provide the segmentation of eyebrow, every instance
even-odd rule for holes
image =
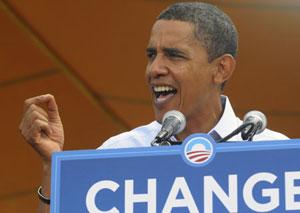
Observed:
[[[177,48],[163,48],[163,51],[169,54],[186,55],[185,53]]]

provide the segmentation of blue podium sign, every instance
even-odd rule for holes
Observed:
[[[54,154],[52,164],[51,213],[86,212],[107,212],[111,213],[124,212],[202,212],[206,213],[215,212],[300,212],[300,140],[257,142],[237,142],[217,144],[207,135],[201,134],[196,134],[187,138],[180,146],[100,150],[68,151]]]

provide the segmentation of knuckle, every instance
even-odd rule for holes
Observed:
[[[22,127],[20,130],[21,135],[25,137],[24,130]]]
[[[31,99],[26,99],[24,102],[24,106],[26,106],[30,105],[31,101]]]
[[[47,97],[51,99],[54,99],[54,96],[51,94],[49,93],[45,95]]]
[[[35,110],[31,112],[31,115],[30,115],[33,121],[37,119],[42,119],[40,120],[45,119],[45,117],[42,113],[37,110]]]
[[[37,118],[33,121],[32,125],[37,128],[37,129],[48,125],[48,123],[47,122],[42,120],[38,118]]]
[[[34,126],[41,126],[41,121],[37,118],[35,118],[32,123]]]
[[[28,107],[27,112],[31,113],[34,112],[35,109],[35,105],[34,104],[30,104]]]
[[[30,140],[30,136],[27,134],[29,133],[24,130],[22,130],[21,133],[24,138],[26,141],[27,142],[31,141]]]
[[[36,111],[32,111],[31,115],[33,119],[35,119],[39,117],[39,113]]]
[[[35,104],[30,104],[29,109],[31,110],[35,110],[36,108]]]
[[[18,128],[21,132],[23,128],[23,123],[21,122]]]

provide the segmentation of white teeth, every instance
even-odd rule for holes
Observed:
[[[175,88],[168,86],[156,86],[153,88],[154,92],[160,92],[171,91],[175,90]]]

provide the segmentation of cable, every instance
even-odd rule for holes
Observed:
[[[256,126],[252,123],[245,123],[243,124],[228,135],[226,137],[222,138],[221,139],[216,141],[218,143],[222,143],[228,141],[229,139],[243,131],[245,129],[249,127],[249,129],[246,133],[250,134],[255,127]],[[254,136],[256,131],[253,131],[255,133],[252,135],[252,139],[253,137]],[[257,128],[256,129],[257,131]]]

